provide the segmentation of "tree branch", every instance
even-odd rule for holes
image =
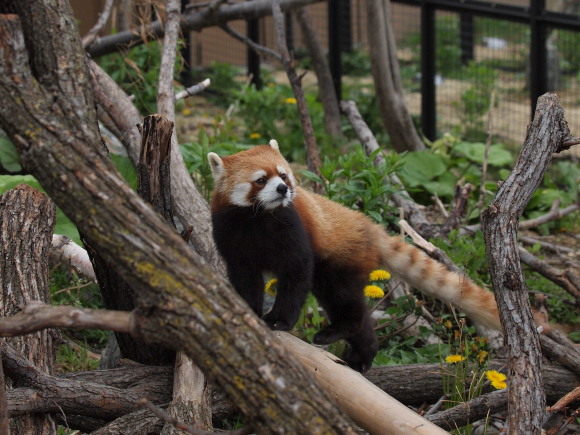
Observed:
[[[528,293],[521,268],[516,238],[519,218],[539,184],[552,158],[553,153],[561,150],[563,141],[570,135],[558,98],[555,94],[547,94],[539,98],[536,113],[515,166],[508,178],[499,189],[493,202],[482,214],[482,221],[486,242],[486,249],[492,281],[509,352],[509,372],[508,405],[509,409],[508,430],[521,433],[540,433],[542,427],[545,410],[545,400],[542,390],[540,342],[528,298]]]
[[[49,328],[101,329],[132,334],[138,337],[140,332],[136,328],[137,320],[134,313],[108,310],[98,310],[65,306],[51,306],[39,301],[31,301],[18,313],[13,316],[0,318],[0,337],[12,337],[27,334]]]
[[[112,8],[113,4],[113,0],[106,0],[105,4],[97,22],[94,27],[90,29],[88,33],[84,36],[82,40],[82,44],[85,49],[89,48],[91,44],[95,41],[99,33],[108,21]]]
[[[399,207],[403,209],[405,217],[416,230],[426,238],[434,236],[437,232],[432,225],[427,219],[420,206],[410,199],[410,195],[406,191],[402,182],[396,174],[391,175],[391,183],[400,186],[400,192],[392,195],[393,202]],[[365,150],[368,156],[380,147],[374,135],[362,117],[354,101],[344,100],[340,102],[340,107],[342,111],[347,117],[357,136]],[[384,163],[384,157],[379,153],[375,159],[375,164],[379,164]]]
[[[289,51],[285,37],[284,15],[282,13],[281,4],[280,0],[272,0],[272,13],[277,43],[281,58],[282,63],[284,66],[291,86],[296,99],[297,106],[304,136],[307,157],[308,169],[323,179],[320,169],[321,164],[318,147],[316,143],[312,122],[307,106],[303,90],[301,84],[301,77],[298,76],[294,66],[294,60]],[[317,193],[322,193],[322,187],[315,182],[314,189]]]
[[[235,2],[228,4],[222,4],[218,9],[212,9],[193,10],[184,15],[180,23],[182,32],[197,31],[207,27],[217,26],[230,21],[264,17],[271,14],[271,0],[254,0],[246,2]],[[138,32],[132,29],[112,35],[100,38],[89,47],[89,53],[94,58],[116,51],[122,48],[144,43],[141,35],[149,35],[153,38],[160,38],[163,34],[163,27],[161,23],[156,21]],[[314,3],[320,2],[323,0],[281,0],[281,8],[285,12],[295,8]]]
[[[182,91],[178,92],[175,96],[175,100],[176,102],[180,100],[200,93],[204,90],[210,86],[211,82],[209,78],[208,78]]]
[[[470,422],[476,421],[503,410],[507,408],[507,395],[505,390],[498,390],[483,395],[448,409],[426,417],[431,422],[444,429],[450,431],[466,425]]]

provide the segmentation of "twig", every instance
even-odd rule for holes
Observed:
[[[486,193],[485,184],[487,176],[488,163],[489,157],[489,152],[493,135],[493,108],[495,104],[495,91],[492,91],[490,99],[490,104],[488,112],[487,135],[484,154],[482,165],[482,171],[480,187],[480,194],[477,206],[478,210],[482,210],[484,203],[484,198]]]
[[[301,77],[299,77],[294,67],[294,61],[288,49],[285,37],[284,17],[280,5],[280,0],[272,0],[272,12],[277,42],[281,57],[281,60],[286,70],[287,75],[295,96],[303,131],[308,161],[308,169],[323,179],[320,169],[321,163],[317,144],[316,144],[312,122],[306,103],[303,90],[301,86]],[[322,187],[316,183],[313,188],[317,193],[322,193]]]
[[[551,209],[547,214],[528,220],[519,222],[518,229],[527,229],[555,220],[560,219],[563,217],[580,209],[580,204],[574,204],[560,210],[555,210]],[[473,233],[481,229],[481,224],[476,224],[462,227],[462,232]]]
[[[252,49],[259,54],[262,54],[272,58],[282,63],[282,59],[281,55],[277,52],[269,48],[257,43],[246,36],[238,32],[226,23],[219,27],[234,38],[249,46]]]
[[[104,310],[98,310],[65,306],[52,306],[36,301],[30,301],[19,314],[0,319],[0,336],[7,337],[22,335],[48,328],[100,329],[129,333],[133,335],[139,335],[137,331],[135,314],[131,312]]]
[[[449,395],[445,394],[444,395],[440,397],[438,401],[422,416],[427,417],[431,415],[435,414],[443,405],[449,398]]]
[[[558,209],[558,207],[560,202],[558,198],[554,202],[550,210],[547,214],[520,223],[519,228],[520,230],[532,228],[554,220],[560,219],[565,216],[578,210],[580,210],[580,204],[573,204],[563,209]]]
[[[426,240],[416,231],[409,224],[406,220],[400,220],[398,223],[401,228],[409,235],[415,244],[426,252],[430,256],[446,266],[451,271],[464,275],[464,271],[452,262],[445,252]]]
[[[208,78],[180,92],[175,95],[175,100],[176,102],[180,100],[196,94],[200,93],[208,87],[210,86],[211,82],[209,78]]]
[[[113,4],[113,0],[107,0],[97,22],[82,39],[82,44],[83,48],[87,49],[95,40],[100,30],[104,27],[108,20],[112,9]]]
[[[552,406],[548,408],[548,412],[554,413],[562,410],[571,403],[575,401],[580,399],[580,386],[577,386],[575,389],[569,392],[565,395]]]
[[[576,300],[576,304],[580,306],[580,288],[578,285],[580,282],[580,278],[570,270],[561,270],[554,267],[545,262],[540,260],[524,248],[519,247],[520,260],[532,269],[558,285],[572,295]]]
[[[519,240],[523,243],[529,245],[534,245],[538,244],[543,248],[554,252],[559,254],[563,253],[564,254],[575,253],[576,250],[563,246],[551,243],[538,239],[529,236],[519,235]]]

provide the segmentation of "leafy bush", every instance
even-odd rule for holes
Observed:
[[[398,192],[397,187],[385,181],[388,176],[394,174],[399,165],[397,155],[393,153],[385,156],[385,164],[378,166],[374,165],[373,161],[380,150],[368,157],[359,145],[353,151],[341,155],[337,158],[324,157],[320,171],[326,182],[307,170],[302,172],[306,177],[324,186],[326,195],[331,199],[351,208],[358,210],[370,216],[377,222],[388,222],[396,213],[394,208],[388,206],[388,198],[394,193]]]

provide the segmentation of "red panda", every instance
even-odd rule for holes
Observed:
[[[401,238],[389,236],[382,227],[360,213],[299,187],[275,140],[271,140],[269,145],[262,145],[222,158],[213,152],[207,155],[215,182],[211,208],[214,240],[220,253],[226,262],[229,279],[236,290],[258,315],[262,316],[264,289],[263,272],[270,272],[278,278],[278,292],[272,309],[262,317],[272,329],[290,330],[296,322],[309,291],[313,293],[327,314],[330,324],[315,335],[313,341],[317,344],[327,344],[345,338],[351,348],[343,358],[354,370],[367,371],[379,349],[363,293],[370,272],[383,267],[421,291],[458,307],[475,322],[501,331],[496,302],[492,293],[476,285],[468,278],[450,271],[417,248],[404,242]]]

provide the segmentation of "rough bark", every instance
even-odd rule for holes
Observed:
[[[50,302],[48,258],[56,216],[55,204],[45,195],[26,185],[20,185],[0,196],[0,316],[7,316],[15,314],[31,300]],[[36,366],[47,373],[52,373],[55,355],[54,330],[46,329],[27,336],[5,339]],[[13,419],[11,423],[12,433],[29,434],[55,433],[56,429],[53,416],[46,414],[34,414]],[[13,386],[20,386],[20,380],[8,374]]]
[[[392,145],[398,152],[424,150],[425,146],[418,134],[413,123],[405,102],[396,51],[395,40],[391,24],[390,7],[390,0],[367,0],[367,25],[373,80],[383,123],[391,139]]]
[[[90,407],[84,407],[82,402],[76,400],[75,395],[88,396],[89,392],[98,392],[98,399],[106,403],[113,402],[119,399],[118,390],[126,390],[129,397],[146,397],[153,403],[161,404],[169,402],[172,396],[173,374],[173,367],[137,366],[130,365],[108,370],[101,370],[65,374],[54,376],[59,381],[51,384],[52,389],[45,388],[40,396],[37,391],[29,388],[17,388],[8,392],[9,414],[14,415],[57,410],[57,405],[63,406],[67,419],[73,415],[95,418],[104,414],[96,401],[91,403]],[[413,365],[374,367],[364,374],[367,379],[405,405],[419,406],[424,403],[434,403],[443,395],[441,371],[439,364],[419,364]],[[580,383],[580,377],[569,371],[553,364],[543,364],[542,371],[548,403],[556,403],[569,388]],[[221,393],[214,391],[210,394],[214,421],[233,415],[236,411],[234,405]],[[506,361],[495,360],[490,363],[490,369],[501,370],[505,369]],[[114,418],[121,418],[127,402],[122,401]],[[139,408],[135,404],[132,412],[137,412]],[[74,385],[68,384],[69,380],[74,381]]]
[[[9,417],[7,401],[6,396],[6,386],[4,376],[4,372],[1,362],[0,365],[0,434],[9,434],[10,427],[9,422]],[[1,359],[1,353],[0,356]]]
[[[444,411],[439,412],[433,415],[427,417],[429,421],[446,430],[450,431],[466,425],[470,422],[476,421],[506,409],[507,405],[507,396],[504,390],[490,392],[475,398],[465,403],[460,404]]]
[[[355,433],[352,425],[300,364],[275,341],[264,323],[254,315],[224,279],[216,275],[121,179],[100,144],[93,99],[80,42],[69,5],[63,0],[30,1],[25,4],[15,0],[6,2],[22,17],[22,31],[18,17],[8,15],[0,16],[0,96],[4,103],[0,108],[0,124],[18,148],[22,162],[98,251],[139,294],[140,329],[146,342],[163,344],[184,352],[235,401],[257,433]],[[40,35],[36,32],[39,27],[47,30]],[[26,49],[34,55],[29,59]]]
[[[176,356],[173,398],[168,410],[171,416],[177,420],[186,424],[195,424],[199,429],[208,430],[212,429],[211,412],[207,395],[207,383],[201,370],[185,354],[178,352]],[[163,47],[158,86],[157,105],[159,113],[170,121],[172,128],[175,117],[175,100],[173,82],[175,62],[179,32],[180,10],[181,0],[166,0],[166,15],[164,21],[164,30]],[[173,221],[171,199],[171,181],[170,172],[172,159],[177,159],[177,166],[184,168],[185,166],[179,147],[175,131],[171,128],[166,141],[159,143],[161,149],[156,153],[162,156],[157,167],[151,167],[149,181],[158,180],[160,193],[150,188],[150,194],[156,195],[148,199],[163,215],[173,228]],[[162,435],[178,434],[180,430],[167,421],[162,431]],[[143,146],[142,155],[145,151]],[[150,156],[155,155],[150,152]]]
[[[184,15],[180,23],[182,33],[190,31],[199,31],[207,27],[217,26],[227,23],[228,21],[253,19],[271,15],[271,0],[254,0],[247,2],[232,3],[221,5],[220,9],[214,10],[209,8],[203,9],[195,9]],[[163,24],[157,21],[137,31],[129,30],[101,38],[92,44],[89,51],[90,55],[94,58],[134,45],[144,43],[142,35],[149,35],[153,38],[160,38],[163,34]],[[281,0],[281,6],[283,13],[295,8],[322,1],[323,0]]]
[[[562,151],[564,142],[569,139],[570,133],[557,96],[553,94],[547,94],[539,98],[535,115],[515,166],[507,180],[500,187],[494,200],[482,215],[482,226],[484,230],[489,268],[501,320],[508,347],[509,384],[508,389],[508,432],[513,433],[530,434],[541,433],[545,410],[545,402],[541,372],[541,358],[540,343],[528,297],[528,292],[521,268],[518,248],[516,240],[519,219],[547,169],[554,153]]]
[[[339,100],[341,96],[337,96],[335,90],[331,73],[325,58],[325,54],[320,43],[315,29],[309,14],[305,8],[299,8],[296,12],[296,17],[303,34],[303,42],[306,46],[310,54],[314,70],[317,77],[318,88],[318,92],[324,111],[324,124],[326,132],[332,136],[338,138],[343,136],[340,115],[339,104]]]

